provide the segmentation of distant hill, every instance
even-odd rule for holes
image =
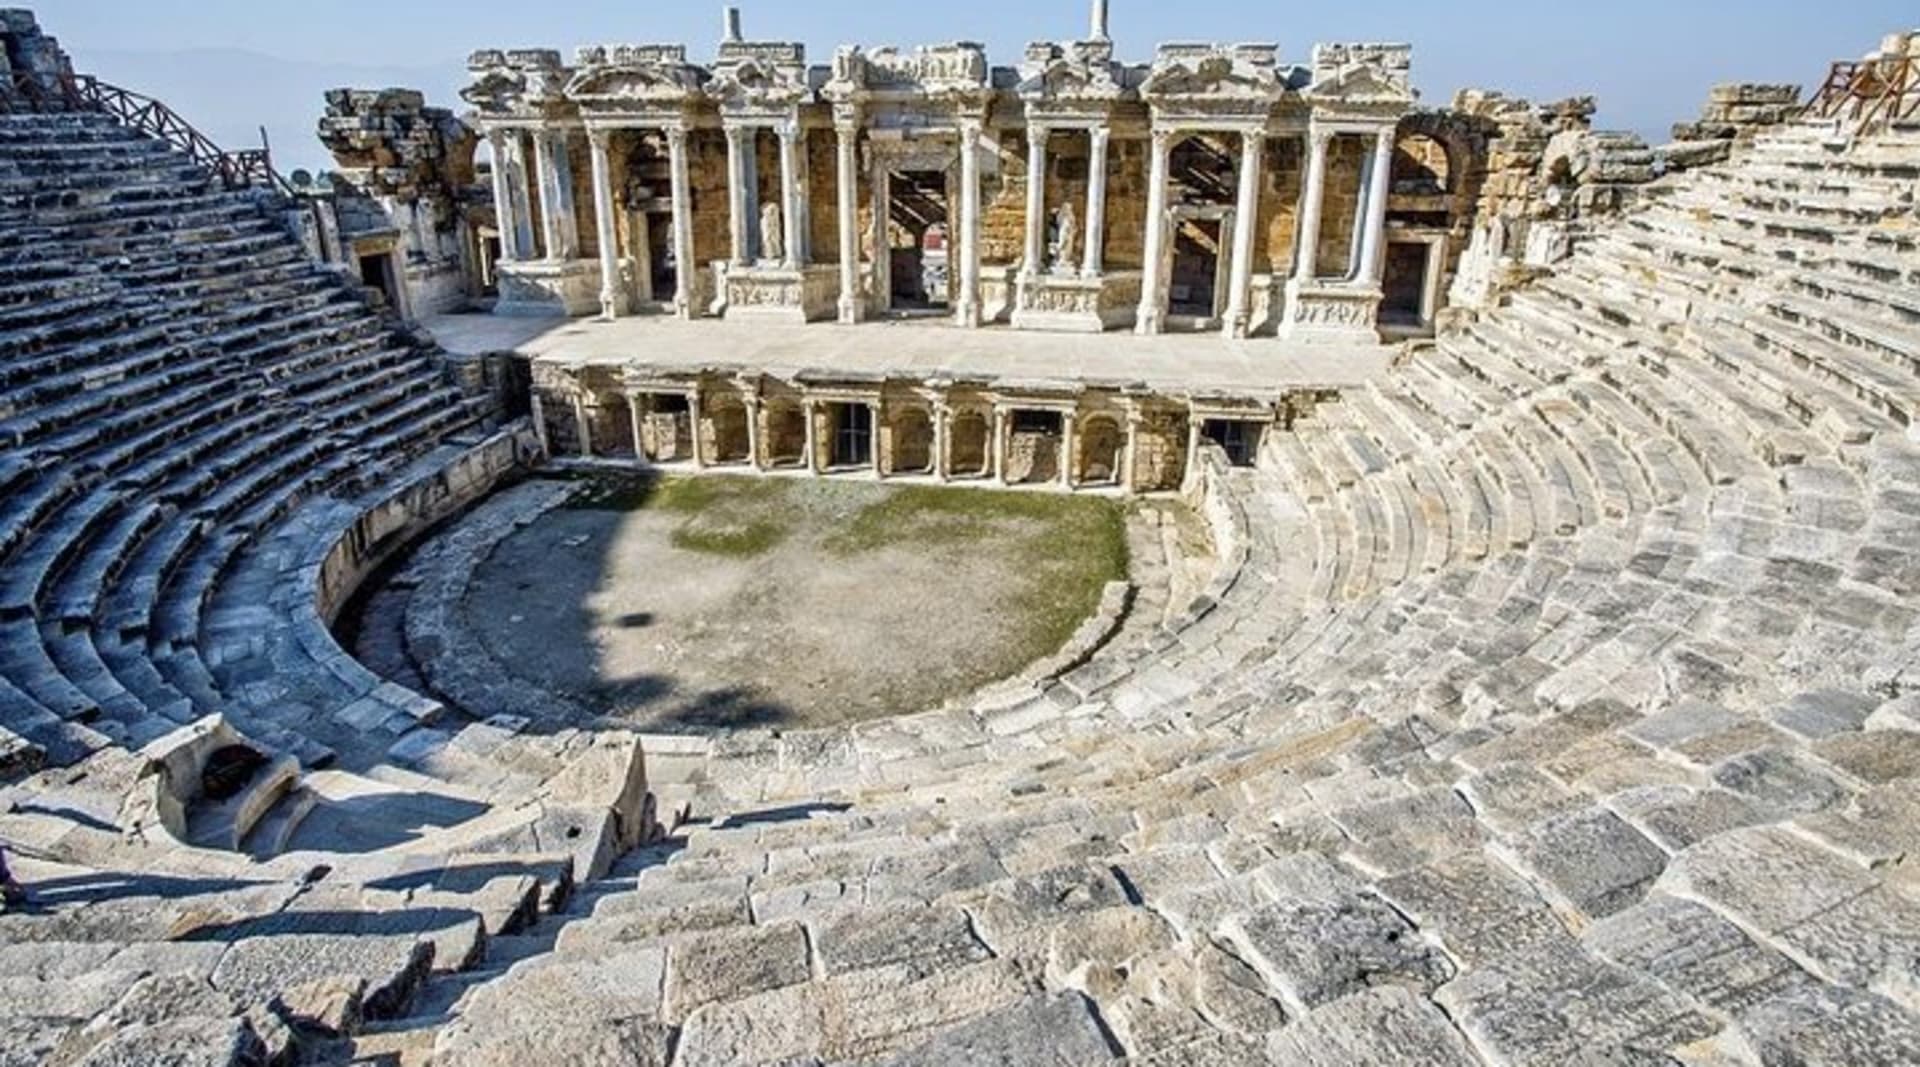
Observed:
[[[272,143],[276,165],[284,172],[300,168],[316,170],[331,166],[331,159],[315,137],[315,125],[324,108],[323,95],[327,89],[404,87],[424,90],[431,105],[462,110],[456,91],[467,81],[464,60],[456,58],[426,66],[389,67],[293,61],[255,52],[227,48],[148,52],[96,49],[72,48],[75,68],[122,87],[160,98],[224,148],[257,147],[263,125]]]

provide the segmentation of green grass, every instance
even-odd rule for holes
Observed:
[[[1124,509],[1115,502],[1099,498],[914,486],[896,489],[884,499],[861,510],[845,528],[826,540],[827,550],[843,557],[890,547],[979,544],[1028,578],[1012,609],[1027,623],[1026,643],[1034,659],[1058,649],[1097,607],[1106,583],[1127,578],[1129,558]]]
[[[697,523],[688,523],[675,530],[671,536],[672,545],[683,550],[714,556],[739,559],[757,558],[771,551],[786,539],[789,530],[776,522],[755,521],[744,525],[709,528]]]

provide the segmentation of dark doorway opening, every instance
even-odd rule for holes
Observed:
[[[656,301],[671,302],[678,290],[679,269],[676,259],[672,232],[673,218],[670,210],[666,212],[649,212],[647,217],[648,257],[649,280],[652,299]]]
[[[1177,222],[1175,230],[1168,311],[1173,315],[1200,318],[1212,318],[1218,313],[1216,304],[1223,221],[1218,219],[1188,219]]]
[[[1423,311],[1430,247],[1423,243],[1396,242],[1388,244],[1383,282],[1384,296],[1380,316],[1383,322],[1396,325],[1423,326]]]
[[[891,197],[889,205],[892,309],[900,311],[946,311],[950,305],[950,217],[946,174],[942,171],[908,171],[892,173],[890,181]]]
[[[1205,422],[1202,432],[1205,437],[1219,445],[1227,455],[1230,462],[1237,467],[1252,467],[1256,463],[1265,427],[1263,423],[1235,420],[1212,419]]]
[[[830,464],[835,467],[857,467],[871,465],[873,455],[873,422],[871,409],[864,404],[836,404],[832,406],[833,431]]]

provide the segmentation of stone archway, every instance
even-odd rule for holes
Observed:
[[[990,420],[978,411],[965,411],[954,414],[951,425],[950,456],[950,473],[957,476],[983,476],[991,473]]]
[[[906,407],[898,410],[890,424],[891,448],[887,470],[889,474],[932,473],[934,436],[932,423],[927,411],[919,407]]]
[[[1124,435],[1116,418],[1106,415],[1093,415],[1081,422],[1078,432],[1076,471],[1078,482],[1096,484],[1118,484],[1121,480],[1124,446]]]

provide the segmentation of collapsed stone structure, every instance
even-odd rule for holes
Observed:
[[[352,661],[327,627],[366,575],[432,525],[537,461],[563,421],[506,419],[472,374],[304,254],[277,187],[111,88],[70,73],[24,13],[0,12],[10,75],[0,103],[0,768],[0,837],[39,905],[0,915],[0,1034],[23,1063],[319,1062],[899,1063],[1907,1064],[1920,1059],[1920,892],[1920,505],[1920,188],[1920,32],[1835,69],[1802,118],[1756,132],[1726,160],[1641,184],[1632,199],[1595,187],[1577,240],[1485,306],[1350,383],[1302,386],[1239,466],[1203,431],[1180,477],[1216,547],[1205,588],[1049,670],[923,714],[835,729],[642,739],[592,732],[524,692],[471,644],[449,652],[483,721]],[[1528,175],[1629,186],[1647,165],[1639,148],[1561,128],[1480,174],[1477,195],[1533,204]],[[1250,379],[1156,339],[1105,338],[1103,364]],[[444,569],[560,495],[492,496]],[[536,352],[536,373],[612,374],[642,395],[661,367]],[[808,379],[774,364],[798,327],[711,376]],[[643,409],[634,434],[679,447],[682,423]],[[1534,109],[1486,102],[1488,122],[1549,126]],[[806,248],[776,211],[760,247]],[[1057,225],[1048,252],[1064,260],[1087,235]],[[768,456],[807,446],[789,418]],[[926,388],[992,391],[923,373]]]

